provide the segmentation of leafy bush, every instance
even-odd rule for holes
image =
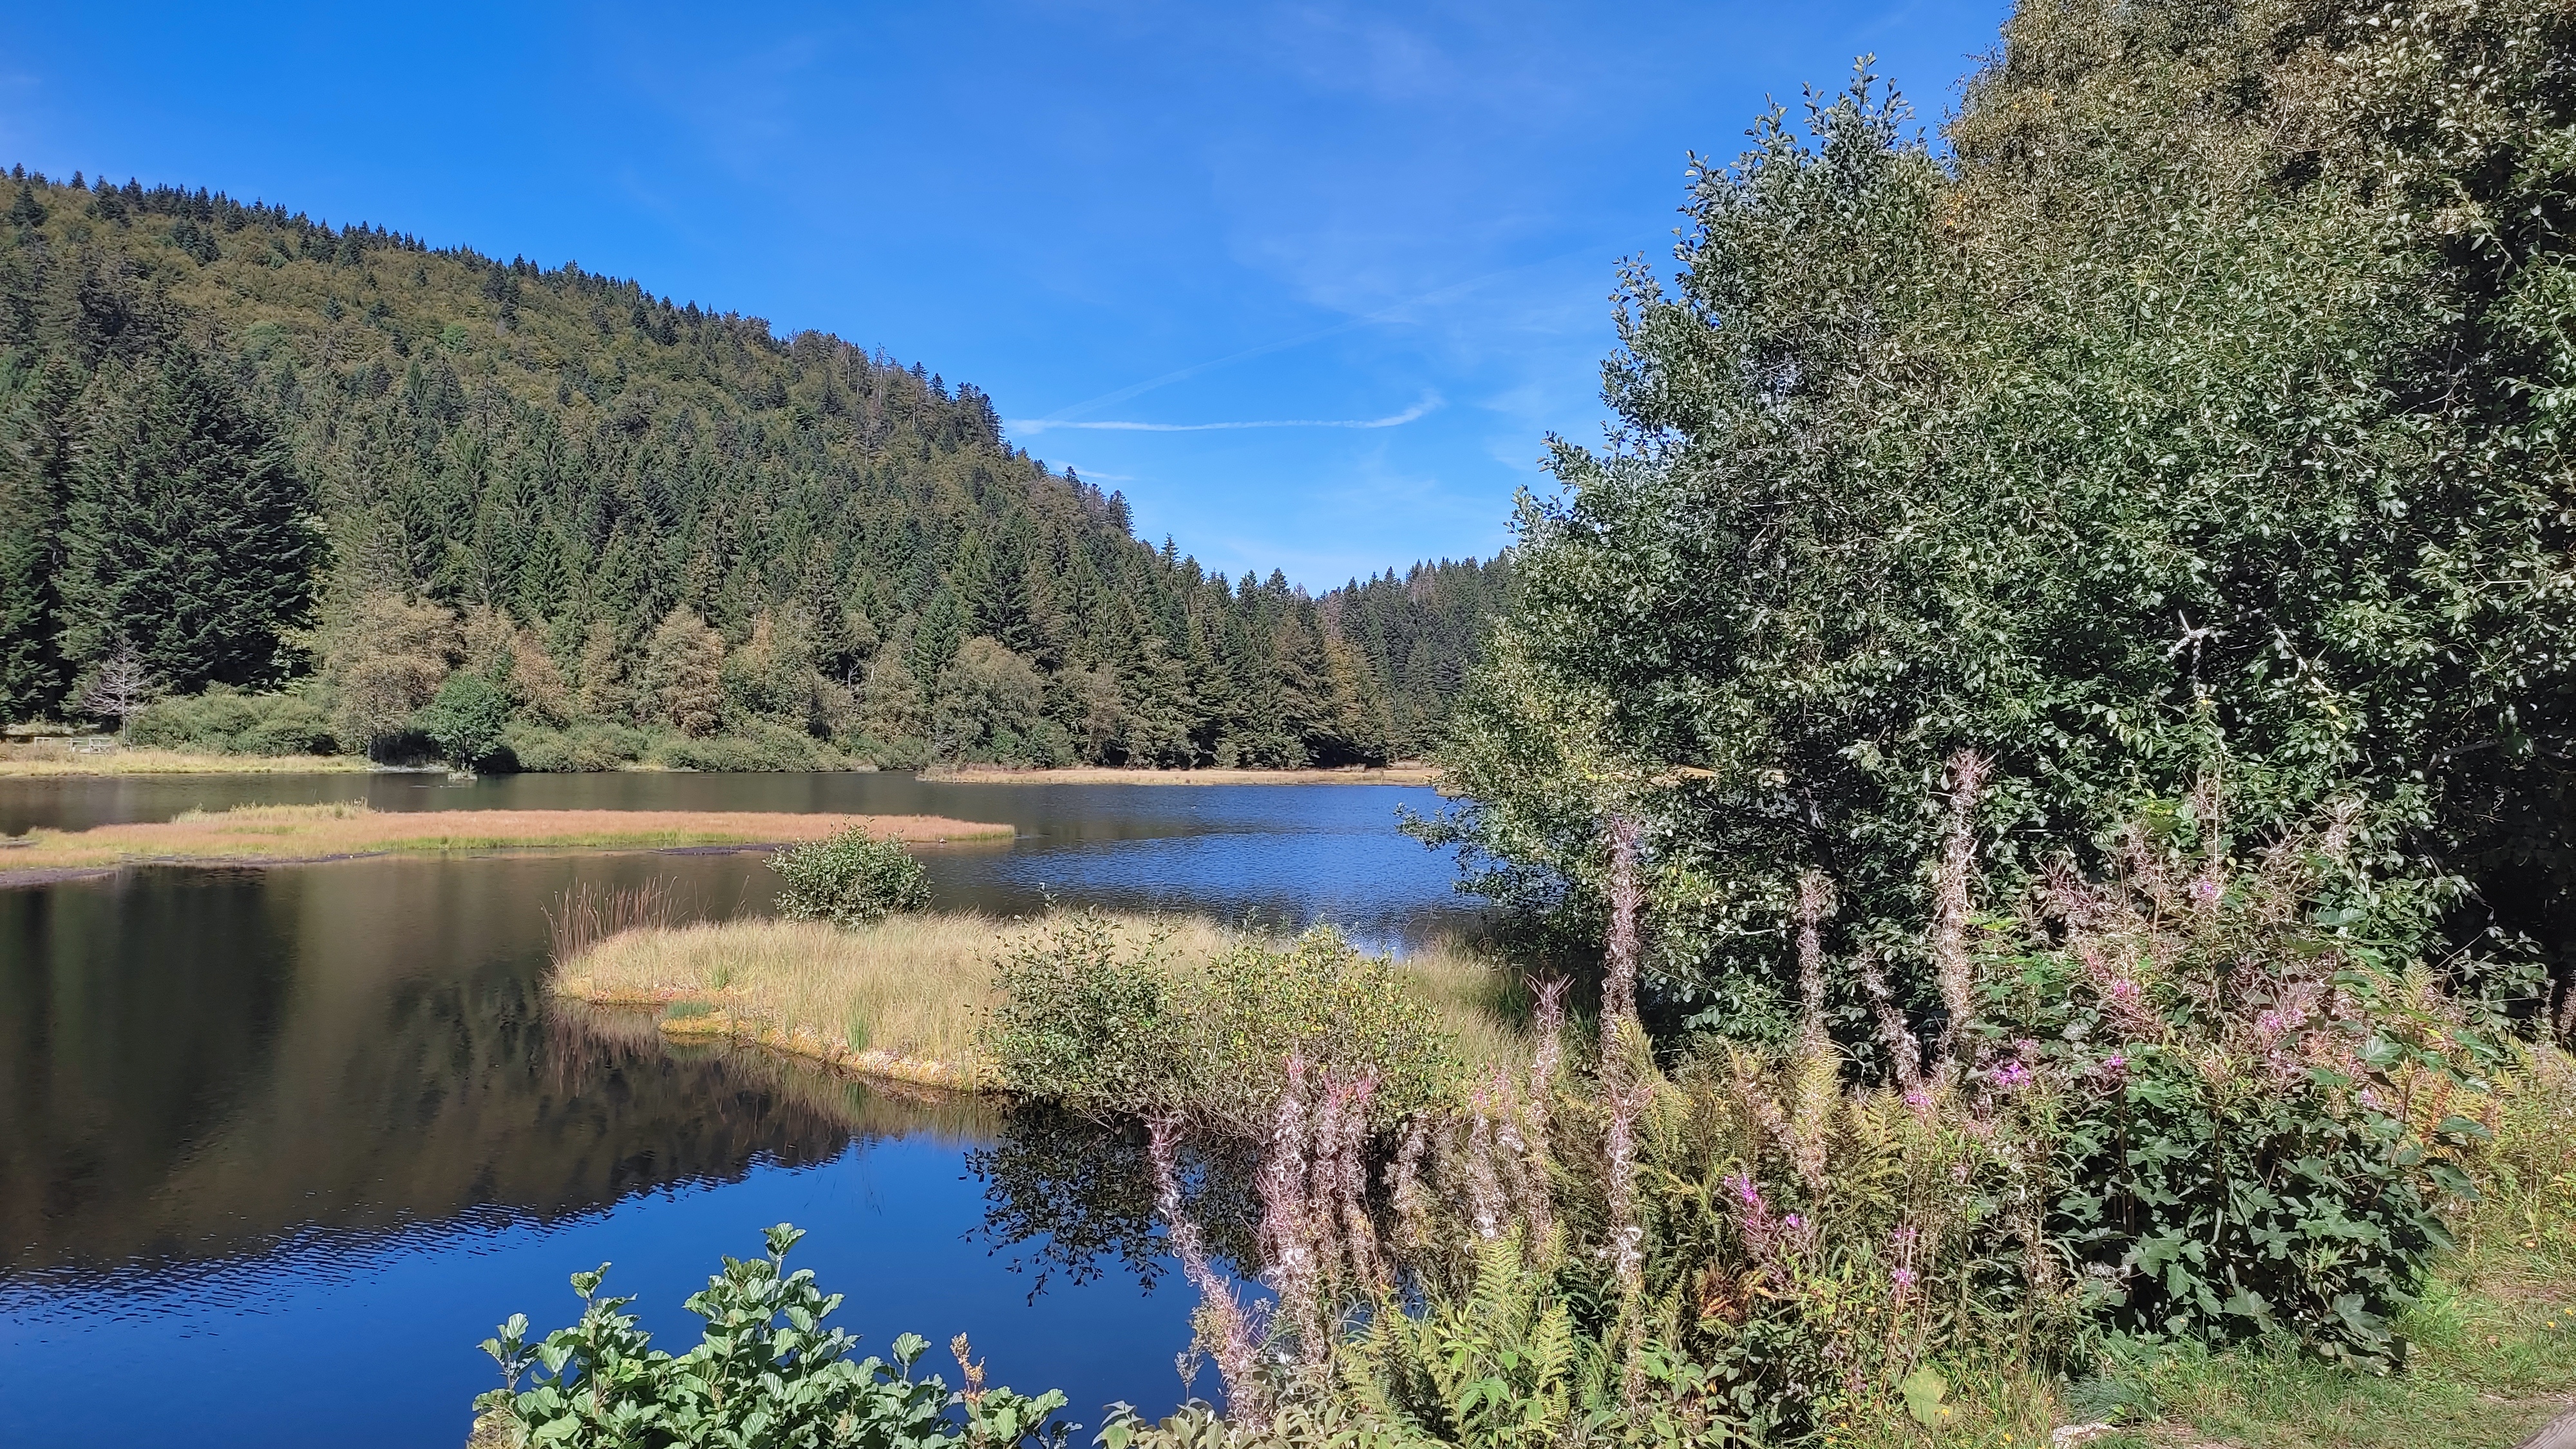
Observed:
[[[2350,810],[2240,862],[2226,852],[2212,789],[2181,810],[2153,812],[2119,837],[2109,878],[2096,884],[2059,870],[1982,969],[1983,1005],[1967,1081],[1989,1110],[2020,1124],[2037,1150],[2054,1154],[2050,1239],[2105,1294],[2114,1326],[2212,1341],[2293,1334],[2328,1355],[2384,1362],[2390,1317],[2409,1300],[2432,1253],[2450,1241],[2439,1210],[2473,1195],[2465,1168],[2496,1119],[2489,1085],[2506,1054],[2419,977],[2402,977],[2359,929],[2365,913],[2336,899],[2349,881]]]
[[[773,855],[767,863],[782,879],[777,901],[781,917],[791,920],[827,920],[844,927],[858,927],[895,913],[922,910],[931,900],[925,870],[898,838],[874,838],[862,827],[853,827],[827,839],[786,848]]]
[[[200,695],[163,699],[134,716],[129,739],[139,745],[214,753],[268,756],[335,753],[337,746],[327,715],[300,693],[250,693],[215,684]]]
[[[794,730],[749,720],[733,733],[700,737],[676,736],[659,743],[651,753],[657,762],[671,767],[719,772],[802,771],[837,767],[838,762],[826,745]]]
[[[469,769],[497,762],[504,747],[504,732],[510,718],[511,702],[504,689],[479,673],[460,671],[447,677],[430,703],[412,713],[411,727],[431,741],[453,766]]]
[[[838,1327],[821,1327],[844,1299],[816,1287],[811,1270],[785,1271],[782,1262],[804,1233],[782,1223],[766,1231],[766,1257],[731,1259],[685,1306],[707,1322],[700,1343],[678,1357],[653,1348],[624,1297],[598,1296],[607,1265],[570,1277],[584,1307],[579,1321],[528,1344],[526,1316],[515,1315],[481,1346],[499,1365],[507,1385],[477,1397],[483,1437],[577,1449],[653,1449],[683,1445],[866,1446],[870,1449],[929,1449],[962,1443],[988,1449],[1062,1445],[1069,1428],[1054,1418],[1066,1399],[1056,1390],[1033,1396],[982,1384],[982,1366],[968,1361],[963,1335],[954,1342],[966,1386],[953,1394],[938,1376],[915,1379],[912,1368],[929,1345],[916,1335],[903,1334],[891,1345],[893,1360],[850,1358],[857,1340]]]
[[[1414,998],[1387,958],[1364,955],[1322,926],[1284,945],[1249,937],[1194,971],[1179,969],[1158,937],[1127,943],[1104,918],[1080,911],[1024,938],[996,967],[1002,996],[986,1038],[1003,1082],[1013,1090],[1089,1112],[1185,1113],[1229,1129],[1258,1131],[1287,1090],[1290,1060],[1347,1079],[1374,1078],[1370,1110],[1383,1122],[1446,1099],[1461,1072],[1454,1043],[1431,1008]]]
[[[641,731],[618,725],[585,724],[559,731],[514,721],[503,733],[503,740],[523,770],[539,772],[600,772],[616,770],[643,757],[649,742]]]

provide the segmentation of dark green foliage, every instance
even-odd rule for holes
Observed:
[[[626,1298],[598,1296],[606,1266],[570,1277],[584,1307],[580,1320],[529,1345],[525,1315],[515,1315],[481,1346],[498,1363],[508,1386],[477,1397],[476,1410],[511,1421],[505,1442],[563,1446],[567,1449],[658,1449],[680,1445],[753,1444],[789,1449],[859,1446],[869,1449],[1011,1449],[1061,1446],[1068,1431],[1055,1417],[1066,1401],[1059,1391],[1030,1396],[981,1382],[982,1364],[960,1361],[967,1388],[953,1395],[937,1375],[915,1380],[912,1368],[929,1345],[908,1332],[891,1343],[892,1361],[852,1358],[858,1339],[821,1322],[840,1307],[843,1295],[822,1293],[809,1270],[785,1271],[782,1260],[804,1233],[783,1223],[766,1231],[767,1256],[732,1260],[684,1305],[705,1321],[701,1342],[677,1356],[652,1348]]]
[[[102,659],[118,638],[132,638],[151,673],[168,687],[186,692],[213,683],[262,686],[284,673],[280,636],[308,621],[315,574],[325,551],[310,514],[312,495],[269,430],[192,348],[180,343],[164,350],[156,363],[98,380],[104,396],[84,434],[62,508],[59,576],[62,654],[77,664]]]
[[[338,744],[326,714],[301,693],[248,693],[218,684],[195,696],[161,700],[135,716],[130,727],[130,740],[137,745],[211,753],[267,756],[335,753]]]
[[[1133,539],[1126,504],[1007,445],[988,397],[816,333],[779,337],[762,320],[672,304],[627,281],[423,247],[412,239],[170,188],[72,190],[36,178],[17,229],[0,238],[0,435],[24,459],[52,459],[38,426],[70,409],[74,437],[181,346],[285,442],[333,546],[318,602],[323,643],[367,647],[342,624],[383,600],[497,614],[523,629],[568,686],[557,709],[518,699],[516,725],[555,733],[574,723],[683,729],[646,677],[658,629],[679,610],[707,622],[727,651],[722,718],[705,688],[684,700],[690,735],[763,740],[777,726],[893,764],[928,758],[944,677],[970,639],[991,639],[1041,680],[1040,721],[936,740],[950,756],[1106,763],[1297,765],[1377,760],[1435,705],[1389,708],[1392,680],[1456,672],[1455,659],[1415,668],[1417,629],[1370,605],[1371,643],[1340,638],[1338,593],[1314,600],[1280,578],[1240,587]],[[50,576],[0,546],[0,710],[16,718],[56,708],[70,678],[48,653],[71,625],[86,642],[118,593],[57,620],[22,581]],[[40,524],[67,482],[17,461],[0,474],[0,522],[37,519],[14,547],[53,557],[67,546]],[[733,653],[761,648],[766,619],[778,651],[754,672],[733,669]],[[274,676],[178,669],[152,654],[174,683]],[[1473,631],[1462,615],[1435,632],[1444,649]]]
[[[0,718],[21,719],[34,717],[58,701],[65,682],[58,649],[59,613],[60,522],[72,466],[79,390],[70,367],[56,359],[39,368],[0,421]]]
[[[478,673],[460,671],[449,676],[431,702],[413,714],[411,728],[436,746],[445,759],[460,769],[472,769],[491,763],[502,749],[511,706],[508,696],[490,679]]]
[[[2519,930],[2571,960],[2570,780],[2576,780],[2576,481],[2557,418],[2576,366],[2564,337],[2576,176],[2563,145],[2576,44],[2566,13],[2518,0],[2432,6],[2110,4],[2026,6],[1951,125],[1947,165],[1908,134],[1904,110],[1872,82],[1814,108],[1804,139],[1775,115],[1736,165],[1696,172],[1678,278],[1627,273],[1606,392],[1624,426],[1612,451],[1556,450],[1564,497],[1524,508],[1516,606],[1457,730],[1456,780],[1474,799],[1452,836],[1483,850],[1497,894],[1596,914],[1606,813],[1648,823],[1660,983],[1713,1020],[1781,1015],[1789,906],[1802,871],[1829,875],[1845,903],[1830,949],[1887,953],[1904,996],[1930,1000],[1923,937],[1945,762],[1965,746],[1993,759],[1995,783],[1977,810],[1991,899],[2003,899],[2061,848],[2089,855],[2137,797],[2175,796],[2223,750],[2249,827],[2277,828],[2346,793],[2368,802],[2361,837],[2382,868],[2448,892],[2453,943]]]
[[[1400,577],[1393,571],[1349,584],[1327,596],[1324,605],[1339,635],[1349,640],[1384,686],[1386,747],[1391,758],[1425,759],[1437,750],[1492,620],[1506,611],[1513,581],[1509,554],[1482,562],[1444,560],[1415,564]]]
[[[848,928],[866,925],[895,913],[926,909],[931,898],[925,871],[897,837],[875,838],[863,827],[855,827],[827,839],[782,849],[770,858],[769,865],[782,879],[776,904],[781,918],[792,920],[823,920]]]

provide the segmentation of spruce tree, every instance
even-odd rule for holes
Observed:
[[[174,689],[193,690],[210,683],[265,686],[281,674],[280,633],[307,623],[324,544],[311,516],[313,495],[264,421],[186,344],[172,344],[157,361],[111,381],[69,479],[62,526],[61,647],[65,659],[82,666],[105,656],[120,636],[132,638],[148,669]]]
[[[78,383],[67,363],[53,358],[41,370],[13,408],[0,435],[0,719],[33,719],[60,703],[64,682],[57,649],[60,522],[77,423]]]

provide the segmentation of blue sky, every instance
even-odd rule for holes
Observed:
[[[1594,440],[1614,263],[1642,252],[1668,265],[1687,151],[1732,157],[1766,98],[1796,105],[1803,83],[1838,84],[1864,50],[1936,122],[2005,13],[1989,0],[1678,5],[963,4],[910,6],[361,7],[13,5],[0,14],[0,163],[204,186],[495,253],[631,276],[659,294],[836,333],[991,392],[1021,445],[1129,495],[1139,529],[1231,572],[1278,567],[1315,588],[1422,557],[1485,555],[1504,545],[1514,489],[1548,485],[1535,463],[1548,431]]]

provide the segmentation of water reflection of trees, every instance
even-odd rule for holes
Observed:
[[[567,870],[563,862],[375,863],[287,872],[135,878],[104,888],[17,892],[0,899],[0,1271],[233,1257],[312,1228],[372,1231],[497,1209],[546,1221],[589,1212],[651,1187],[738,1178],[758,1164],[828,1162],[857,1139],[928,1132],[958,1147],[987,1135],[984,1110],[972,1103],[908,1101],[785,1066],[760,1053],[667,1051],[648,1021],[571,1020],[552,1009],[535,981],[544,899]]]
[[[1074,1284],[1089,1281],[1112,1267],[1124,1268],[1149,1290],[1171,1265],[1165,1233],[1155,1213],[1155,1181],[1140,1123],[1102,1124],[1049,1107],[1027,1106],[1010,1111],[990,1145],[968,1151],[967,1163],[986,1186],[985,1220],[978,1234],[993,1252],[1012,1256],[1014,1270],[1033,1274],[1032,1298],[1059,1272]],[[1252,1261],[1260,1209],[1254,1185],[1257,1155],[1253,1144],[1219,1140],[1187,1145],[1182,1161],[1184,1203],[1216,1252],[1236,1263]]]

